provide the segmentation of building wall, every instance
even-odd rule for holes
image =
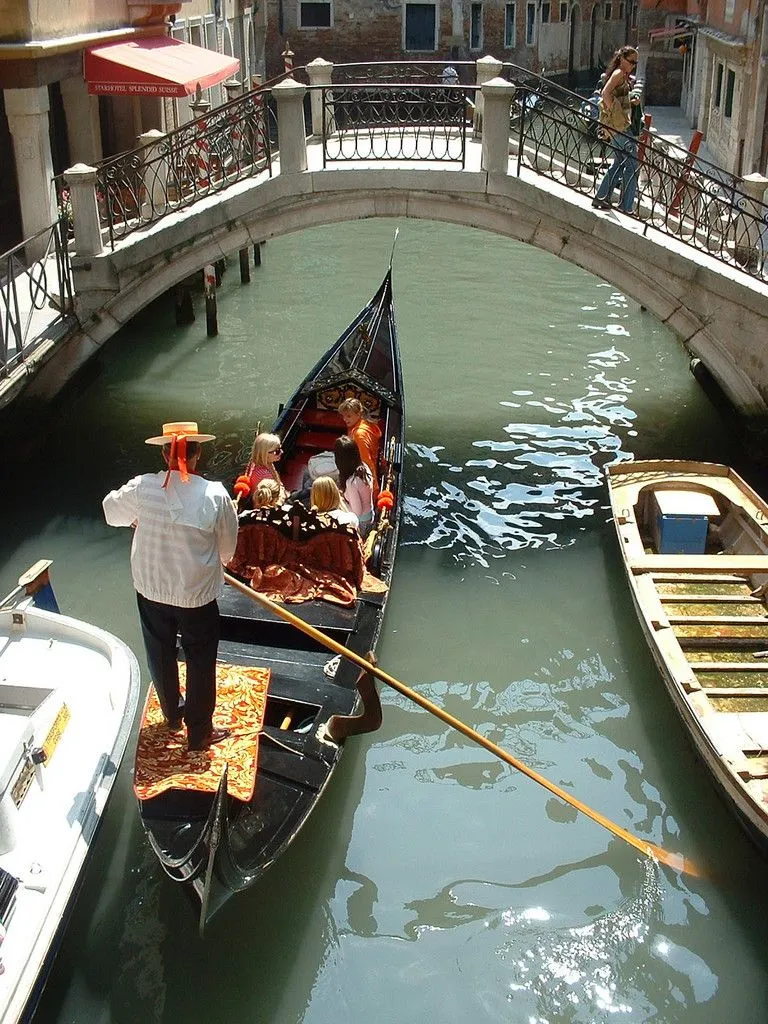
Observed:
[[[605,63],[615,49],[632,36],[629,0],[600,0],[599,4],[579,5],[567,0],[518,0],[513,4],[495,0],[473,3],[468,0],[446,0],[414,4],[400,0],[332,0],[267,0],[266,70],[269,78],[283,72],[283,52],[290,43],[294,66],[301,66],[319,56],[334,63],[404,60],[474,60],[486,54],[547,74],[567,74],[569,67],[572,11],[580,23],[572,28],[578,38],[572,62],[574,71]],[[406,27],[414,8],[421,8],[430,26],[435,25],[427,46],[408,46]],[[306,27],[306,19],[321,16],[326,23],[317,27]],[[591,48],[593,9],[595,13],[595,43]]]
[[[88,31],[103,31],[127,24],[127,0],[99,0],[98,4],[90,0],[69,0],[63,3],[52,0],[0,0],[0,42],[24,42],[78,34]]]

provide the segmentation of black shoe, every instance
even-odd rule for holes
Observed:
[[[226,728],[213,728],[201,742],[193,744],[189,742],[187,746],[188,751],[203,751],[207,749],[212,745],[221,742],[226,739],[231,735],[231,730]]]
[[[591,204],[593,208],[603,210],[612,209],[612,204],[608,200],[599,198],[594,198]]]
[[[172,732],[177,732],[183,729],[184,724],[183,720],[180,716],[178,719],[168,720],[167,718],[164,722],[165,726]]]

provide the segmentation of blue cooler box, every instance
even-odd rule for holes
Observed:
[[[711,495],[694,491],[669,490],[654,492],[655,507],[654,511],[655,541],[656,550],[660,554],[705,554],[707,531],[710,520],[719,516],[719,510]]]

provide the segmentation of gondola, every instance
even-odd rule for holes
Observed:
[[[223,762],[214,792],[187,788],[187,780],[161,792],[137,787],[141,819],[154,852],[170,878],[188,888],[199,903],[200,931],[232,895],[251,886],[286,850],[317,805],[341,757],[345,742],[331,738],[326,727],[332,716],[353,716],[360,710],[359,668],[345,659],[333,661],[327,649],[236,588],[227,586],[219,603],[222,618],[216,723],[239,725],[236,708],[226,723],[219,720],[223,677],[234,678],[257,707],[255,779],[236,790],[233,765],[225,760],[228,741],[211,749]],[[279,412],[273,431],[281,436],[283,451],[280,473],[288,489],[298,489],[310,456],[329,449],[345,429],[336,407],[347,397],[359,397],[369,418],[377,421],[382,433],[378,470],[385,501],[380,496],[373,527],[364,550],[349,527],[317,522],[317,513],[302,514],[298,524],[294,506],[274,510],[275,522],[260,525],[249,511],[241,514],[240,541],[262,530],[273,536],[310,533],[309,549],[315,542],[315,532],[339,547],[366,577],[350,605],[317,598],[290,605],[291,611],[305,622],[365,657],[374,650],[381,630],[393,571],[403,494],[402,473],[404,434],[403,386],[392,293],[392,261],[377,292],[315,366]],[[140,738],[136,764],[135,784],[143,752]]]
[[[648,460],[609,466],[607,472],[614,521],[636,609],[649,645],[678,714],[721,795],[759,849],[768,854],[768,627],[768,505],[728,466],[697,462]]]

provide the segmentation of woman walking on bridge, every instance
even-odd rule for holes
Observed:
[[[614,188],[619,184],[621,191],[621,210],[626,213],[633,213],[637,188],[638,166],[637,155],[639,127],[643,117],[632,114],[640,114],[640,91],[632,88],[638,61],[638,51],[630,46],[624,46],[615,53],[606,70],[606,78],[600,101],[600,134],[609,138],[615,153],[613,163],[605,175],[592,202],[593,208],[606,209],[612,207],[611,198]]]

